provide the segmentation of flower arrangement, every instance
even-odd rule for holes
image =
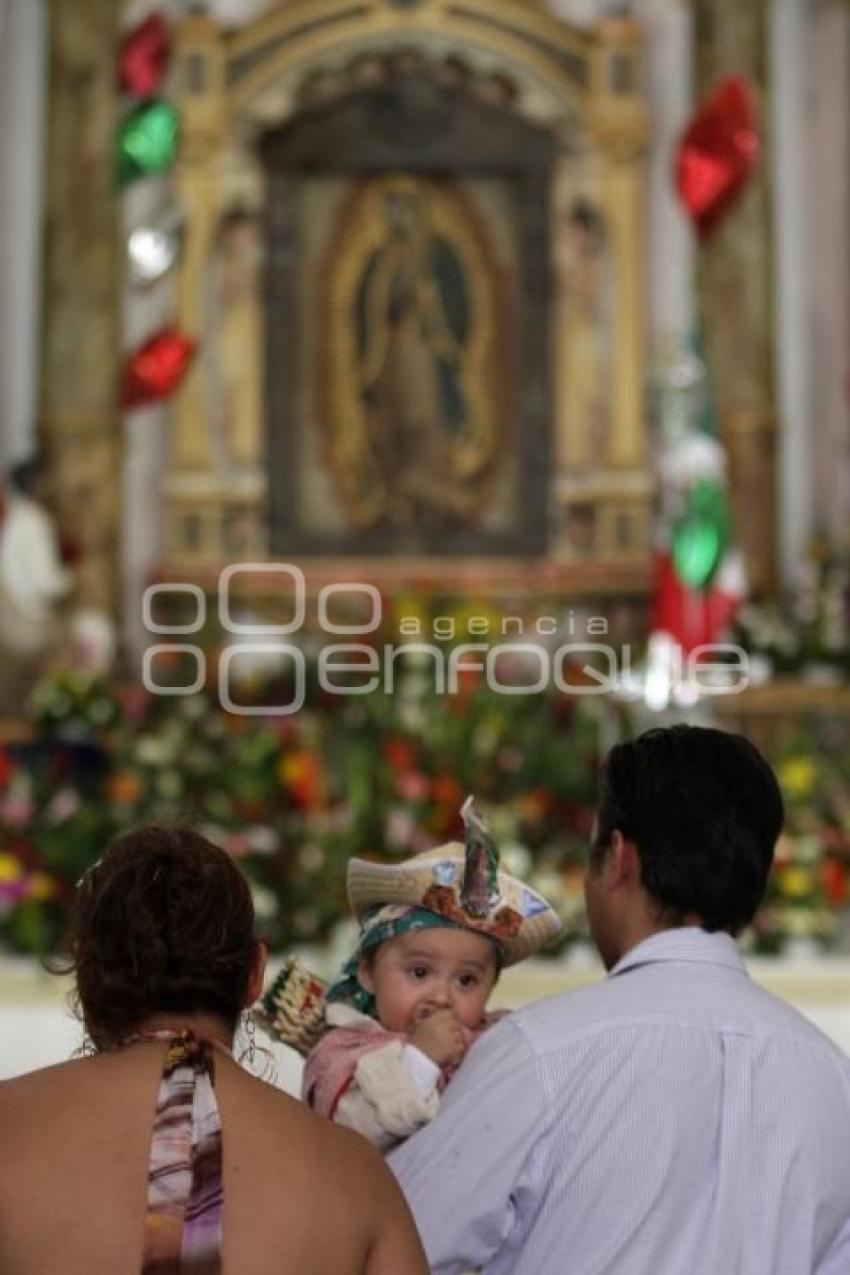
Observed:
[[[749,602],[739,610],[736,619],[736,639],[750,654],[764,657],[774,674],[832,674],[837,680],[850,670],[850,562],[846,557],[832,552],[822,542],[814,541],[798,569],[794,588],[784,603],[757,604]]]
[[[850,785],[845,777],[849,770],[840,755],[829,755],[822,740],[802,732],[777,762],[777,773],[785,800],[786,828],[778,843],[766,898],[750,931],[750,944],[759,952],[773,954],[801,940],[803,945],[825,949],[839,940],[842,911],[850,901]]]
[[[581,873],[595,796],[601,717],[613,710],[555,694],[505,696],[468,677],[457,696],[435,697],[426,677],[411,663],[389,695],[314,697],[294,716],[246,717],[224,712],[208,692],[185,696],[152,696],[139,687],[112,687],[92,679],[84,686],[64,672],[41,686],[35,700],[34,739],[0,754],[0,936],[7,946],[24,952],[45,953],[62,944],[68,905],[78,878],[113,836],[142,822],[180,818],[193,821],[239,860],[251,882],[261,932],[274,950],[326,941],[346,914],[345,865],[351,854],[397,859],[460,834],[459,808],[465,795],[473,790],[487,811],[507,867],[528,876],[563,911],[566,943],[584,934]],[[275,689],[257,679],[242,692],[260,703],[276,703]]]
[[[0,748],[0,942],[12,950],[40,954],[61,947],[75,882],[112,837],[144,821],[190,819],[239,860],[251,883],[261,932],[274,950],[329,941],[347,916],[345,865],[352,854],[397,860],[460,834],[459,807],[469,791],[481,801],[507,869],[527,879],[557,907],[566,924],[561,948],[587,936],[581,879],[595,801],[599,757],[624,724],[607,700],[558,694],[499,695],[474,676],[465,678],[455,696],[436,697],[425,674],[410,661],[391,694],[325,697],[314,691],[302,710],[290,716],[246,717],[224,712],[209,691],[187,696],[154,696],[138,685],[113,687],[94,677],[60,673],[43,684],[35,697],[33,735],[24,743]],[[798,938],[825,948],[839,940],[842,911],[850,900],[850,769],[839,748],[829,753],[813,727],[775,759],[789,814],[764,905],[746,939],[753,949],[774,954]],[[266,680],[256,676],[241,696],[258,704],[283,702]]]

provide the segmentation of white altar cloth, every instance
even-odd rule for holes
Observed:
[[[82,1042],[82,1028],[68,1009],[68,980],[47,974],[33,962],[17,957],[0,958],[0,1080],[67,1059]],[[850,958],[813,958],[805,960],[753,959],[747,963],[754,980],[797,1007],[850,1055]],[[533,960],[504,972],[492,999],[493,1006],[509,1008],[587,984],[603,976],[600,964],[589,953],[575,960]],[[291,1050],[269,1042],[258,1032],[258,1045],[269,1048],[276,1071],[275,1082],[283,1089],[298,1094],[302,1060]]]

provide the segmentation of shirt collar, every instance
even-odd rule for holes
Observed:
[[[731,969],[748,977],[746,968],[733,938],[726,932],[708,932],[698,927],[678,927],[657,933],[644,940],[625,954],[609,972],[609,977],[613,977],[633,968],[651,963],[672,962],[693,962],[718,965]]]

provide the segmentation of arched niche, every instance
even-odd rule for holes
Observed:
[[[483,573],[503,574],[509,559],[533,560],[563,587],[635,590],[644,584],[651,496],[643,408],[644,367],[641,287],[643,155],[646,136],[640,32],[629,20],[606,21],[591,33],[578,31],[521,0],[294,0],[238,33],[224,33],[208,16],[192,15],[177,28],[173,85],[182,115],[183,141],[175,178],[187,218],[178,292],[181,324],[201,339],[201,355],[174,403],[166,495],[166,571],[211,568],[240,556],[365,556],[379,570],[382,559],[400,554],[445,562],[480,554]],[[308,439],[298,413],[321,358],[296,359],[298,341],[321,341],[322,290],[299,299],[295,264],[316,255],[314,284],[328,264],[308,238],[314,223],[290,196],[298,183],[387,181],[452,182],[432,201],[451,255],[452,219],[444,192],[456,199],[454,257],[461,259],[462,199],[468,203],[470,227],[486,204],[485,183],[514,183],[517,269],[508,287],[483,292],[511,307],[518,373],[510,432],[517,474],[500,523],[476,527],[458,494],[457,518],[413,503],[374,519],[367,502],[346,499],[345,454],[334,456],[333,431]],[[211,338],[215,278],[227,277],[229,247],[254,235],[264,262],[253,304]],[[243,428],[230,457],[215,427],[223,396],[216,340],[242,380]],[[338,507],[327,528],[313,526],[298,506],[302,465],[328,473],[311,498]],[[487,231],[493,244],[505,238],[496,216]],[[482,479],[481,502],[495,500]],[[486,259],[487,234],[482,231],[479,257]],[[281,324],[291,338],[274,344]]]

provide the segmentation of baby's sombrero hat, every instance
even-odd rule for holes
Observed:
[[[461,926],[491,937],[500,945],[505,967],[533,955],[560,932],[563,923],[551,905],[537,891],[499,868],[499,853],[469,798],[462,809],[465,827],[465,843],[451,842],[397,864],[378,863],[357,858],[349,860],[347,879],[348,900],[359,921],[374,906],[419,906]]]

